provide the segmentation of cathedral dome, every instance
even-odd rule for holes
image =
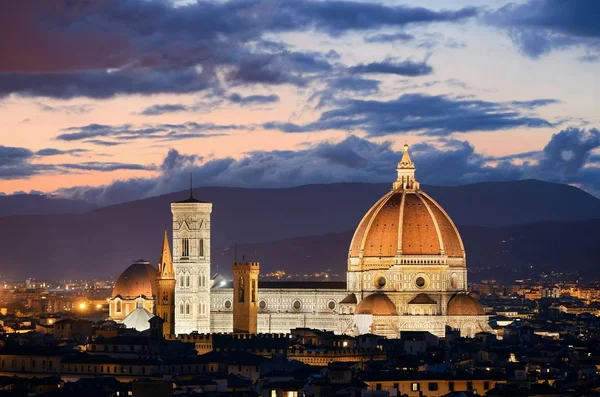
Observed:
[[[156,288],[155,283],[157,270],[146,261],[142,260],[138,260],[131,265],[120,275],[115,284],[112,294],[113,299],[118,295],[122,298],[133,298],[142,296],[149,298],[156,295]]]
[[[481,316],[485,314],[483,308],[479,302],[474,298],[466,294],[458,294],[451,298],[448,304],[447,309],[447,315],[452,316]]]
[[[357,305],[354,314],[369,314],[379,316],[393,316],[397,315],[396,307],[386,294],[380,293],[375,293],[370,295],[365,298]]]
[[[465,259],[464,247],[459,233],[452,220],[438,203],[420,189],[419,183],[414,178],[415,167],[408,154],[408,145],[405,145],[404,155],[397,168],[398,178],[393,185],[393,189],[376,202],[363,217],[355,231],[350,247],[348,259],[349,271],[355,271],[377,269],[385,269],[395,264],[429,264],[448,263],[435,260],[451,257],[453,265],[464,265]],[[425,255],[428,261],[422,260]]]

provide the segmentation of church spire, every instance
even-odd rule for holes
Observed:
[[[410,157],[408,149],[409,149],[409,145],[405,142],[404,147],[404,151],[402,157],[400,161],[397,165],[397,180],[393,184],[394,190],[419,190],[419,183],[415,179],[415,166]]]
[[[173,265],[171,252],[168,240],[167,228],[165,227],[164,233],[163,244],[159,265],[159,278],[174,278],[174,269]]]

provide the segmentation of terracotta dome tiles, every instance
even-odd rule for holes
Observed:
[[[377,211],[382,202],[387,198],[388,194],[380,199],[376,204],[374,204],[363,218],[355,232],[355,234],[352,240],[351,245],[350,256],[354,257],[358,257],[360,254],[361,246],[365,236],[365,232],[369,225],[370,220]]]
[[[407,194],[405,202],[402,237],[402,253],[406,255],[440,255],[440,249],[439,238],[432,218],[425,204],[417,194]]]
[[[419,190],[411,191],[394,190],[383,196],[375,205],[373,205],[358,225],[351,243],[349,253],[349,258],[375,258],[379,259],[395,257],[400,247],[403,255],[425,255],[430,256],[445,255],[449,257],[464,258],[464,249],[458,231],[447,214],[443,210],[431,197]]]
[[[386,257],[395,256],[397,250],[398,236],[399,230],[398,226],[399,220],[399,210],[402,197],[402,193],[395,193],[379,206],[379,211],[372,223],[370,228],[367,233],[364,248],[364,256],[379,256]]]
[[[462,245],[454,226],[447,215],[440,209],[439,205],[426,195],[422,195],[423,199],[428,202],[429,206],[433,213],[438,225],[444,244],[444,249],[447,256],[452,257],[462,257],[464,253]]]

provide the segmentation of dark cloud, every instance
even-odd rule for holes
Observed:
[[[409,60],[400,61],[392,59],[387,59],[381,62],[374,62],[366,64],[360,64],[349,68],[350,72],[355,73],[366,73],[387,74],[391,74],[414,77],[415,76],[424,76],[433,73],[433,68],[426,63],[426,61],[416,62]]]
[[[156,168],[153,166],[148,166],[144,165],[127,163],[109,162],[81,162],[83,163],[65,164],[61,164],[57,166],[68,170],[83,171],[95,171],[108,172],[118,170],[153,170]]]
[[[9,147],[0,145],[0,180],[27,178],[35,174],[40,170],[31,164],[30,161],[34,155],[32,151],[28,149],[19,147]]]
[[[214,71],[209,68],[200,69],[193,67],[185,68],[133,68],[111,71],[85,71],[65,73],[34,73],[30,74],[18,73],[0,73],[0,98],[15,93],[25,96],[48,97],[67,99],[81,96],[99,99],[112,97],[116,95],[133,94],[149,94],[168,93],[179,94],[196,92],[213,88],[218,84]]]
[[[411,34],[406,33],[402,32],[390,34],[382,34],[384,33],[376,34],[371,36],[367,36],[364,40],[369,43],[386,43],[401,42],[403,43],[415,40],[415,36]]]
[[[294,31],[309,27],[328,33],[333,36],[340,35],[348,31],[375,29],[386,27],[401,27],[418,23],[447,22],[462,21],[477,15],[477,9],[469,7],[456,11],[434,11],[419,7],[391,6],[370,2],[348,1],[294,1],[290,2],[282,2],[276,12],[276,17],[274,21],[278,27],[284,25],[295,26]]]
[[[279,102],[279,96],[275,94],[267,95],[255,95],[243,96],[237,93],[234,93],[228,96],[228,100],[232,102],[243,106],[246,105],[258,105],[269,104]]]
[[[211,123],[204,123],[189,122],[180,124],[149,124],[137,127],[128,124],[112,126],[112,125],[91,124],[78,127],[70,127],[63,129],[63,133],[56,137],[57,140],[66,141],[83,141],[100,145],[109,146],[113,145],[112,141],[106,141],[105,138],[110,138],[120,141],[127,141],[141,139],[174,140],[197,138],[201,138],[224,135],[226,131],[237,130],[248,127],[237,125],[218,125]],[[102,141],[96,138],[104,138]]]
[[[94,145],[112,147],[110,146],[115,146],[120,145],[125,143],[125,142],[105,141],[106,140],[92,139],[88,139],[83,141],[86,143],[89,143]]]
[[[118,170],[152,170],[155,166],[147,166],[135,164],[108,162],[87,162],[52,164],[44,164],[34,163],[33,160],[37,157],[51,156],[61,154],[68,154],[79,153],[86,150],[78,149],[63,151],[51,148],[43,149],[35,153],[26,148],[14,147],[0,146],[0,180],[21,179],[43,174],[63,174],[76,173],[84,171],[93,171],[108,172]]]
[[[509,36],[522,53],[533,58],[537,58],[553,50],[576,46],[586,47],[596,52],[600,50],[600,26],[597,21],[600,14],[600,2],[593,0],[566,1],[560,0],[531,0],[523,4],[511,3],[489,14],[484,18],[487,22],[496,26],[507,29]]]
[[[208,160],[196,155],[185,155],[171,149],[158,169],[159,173],[156,178],[137,178],[116,181],[108,185],[99,187],[77,187],[60,190],[58,194],[104,204],[126,201],[186,189],[189,182],[189,173],[193,171],[198,186],[280,187],[317,183],[348,182],[392,182],[395,178],[396,165],[402,153],[394,151],[390,141],[377,143],[354,136],[350,136],[339,143],[321,142],[300,150],[252,151],[241,159],[223,158]],[[534,178],[557,182],[578,184],[592,193],[600,194],[600,169],[589,165],[591,151],[600,146],[600,132],[593,130],[566,129],[554,135],[542,151],[517,154],[500,158],[488,157],[476,152],[473,146],[465,141],[441,138],[435,143],[418,143],[411,146],[411,155],[417,166],[417,177],[420,182],[428,184],[453,185],[486,181],[502,181]],[[516,164],[510,160],[534,157],[539,161],[527,161]]]
[[[344,76],[332,79],[328,83],[328,87],[330,90],[346,92],[352,92],[360,94],[373,94],[379,92],[380,81],[373,79],[368,79],[357,76]]]
[[[275,53],[265,53],[261,54],[243,53],[238,54],[238,59],[233,60],[235,65],[232,71],[227,76],[228,81],[240,84],[271,84],[275,85],[284,84],[290,84],[298,86],[306,86],[310,81],[309,77],[313,78],[332,71],[333,67],[328,58],[328,54],[323,54],[316,52],[302,52],[283,51]]]
[[[266,129],[278,129],[287,133],[310,132],[325,130],[363,130],[370,136],[381,136],[411,132],[421,133],[425,135],[449,135],[456,132],[493,131],[521,127],[552,127],[550,122],[541,118],[523,114],[515,103],[495,102],[441,95],[434,96],[422,94],[405,94],[396,99],[387,101],[351,99],[353,100],[338,100],[334,109],[323,112],[317,121],[303,125],[291,123],[270,122],[263,125]],[[527,110],[545,103],[549,104],[550,99],[521,102]]]
[[[203,1],[177,7],[164,0],[109,0],[98,2],[79,0],[48,0],[41,3],[33,0],[11,1],[4,6],[0,18],[0,53],[9,54],[0,65],[0,98],[12,94],[59,98],[87,97],[106,98],[117,95],[197,92],[218,85],[217,70],[222,67],[234,70],[227,76],[235,82],[247,84],[292,84],[303,87],[309,83],[303,73],[321,73],[334,67],[326,60],[338,59],[327,54],[323,57],[310,53],[287,52],[287,47],[264,39],[264,34],[316,30],[336,37],[346,32],[441,22],[460,22],[477,15],[477,9],[470,7],[457,10],[435,11],[420,7],[394,6],[355,1],[330,1],[305,0],[280,2],[260,0]],[[268,54],[263,51],[275,51],[281,54]]]
[[[39,156],[46,156],[67,155],[78,156],[82,153],[88,152],[91,150],[85,149],[74,149],[62,150],[54,148],[43,148],[34,153]]]
[[[162,114],[186,111],[189,109],[185,106],[180,104],[158,104],[146,108],[140,113],[141,115],[152,116],[162,115]]]

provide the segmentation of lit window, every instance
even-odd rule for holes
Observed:
[[[411,385],[411,390],[414,391],[419,391],[419,384],[415,382],[414,381]]]
[[[116,303],[116,311],[117,313],[121,313],[122,311],[122,304],[120,300],[117,300]]]

